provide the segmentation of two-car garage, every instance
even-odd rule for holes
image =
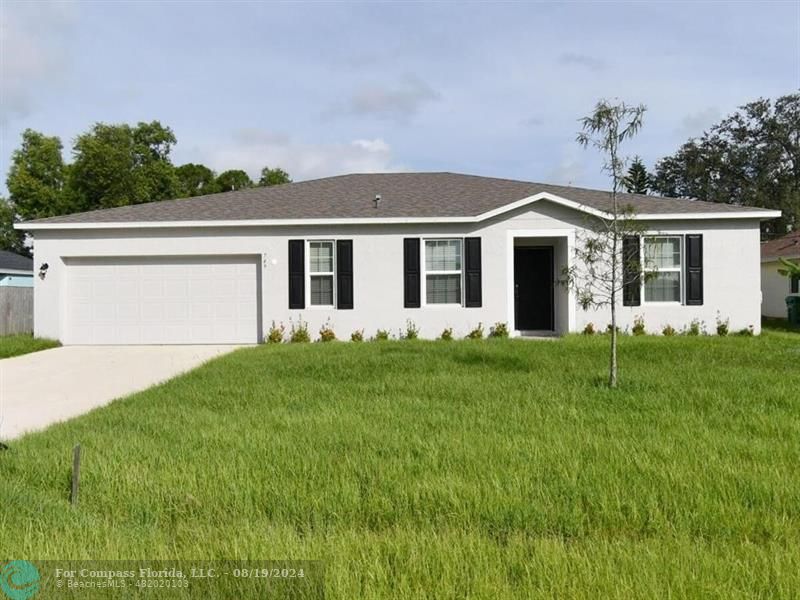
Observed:
[[[63,308],[64,330],[63,342],[67,344],[224,344],[257,343],[259,339],[260,257],[255,255],[178,257],[174,256],[138,257],[64,258],[66,270]]]

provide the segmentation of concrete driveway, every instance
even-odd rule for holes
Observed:
[[[21,435],[82,414],[116,399],[147,388],[196,367],[209,360],[232,351],[239,346],[67,346],[0,360],[0,440],[9,440]]]

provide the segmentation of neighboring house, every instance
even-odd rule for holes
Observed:
[[[33,287],[33,270],[32,272],[33,261],[31,258],[23,256],[10,252],[0,250],[0,287]]]
[[[762,314],[769,317],[787,318],[787,312],[786,297],[790,295],[800,295],[800,282],[797,278],[791,279],[778,273],[778,269],[782,266],[778,259],[782,258],[800,261],[800,230],[792,232],[781,238],[764,243],[761,247]]]
[[[487,328],[496,322],[507,322],[513,333],[581,331],[590,322],[602,330],[610,322],[610,309],[583,311],[572,292],[558,282],[563,268],[572,264],[574,247],[590,220],[608,215],[611,203],[609,192],[448,173],[406,173],[398,174],[359,174],[48,218],[17,225],[34,236],[35,269],[44,275],[35,279],[35,334],[71,344],[185,343],[257,343],[272,323],[308,322],[312,337],[327,322],[343,340],[362,328],[369,337],[379,328],[396,333],[413,321],[423,337],[435,338],[448,326],[460,337],[481,323]],[[626,329],[641,315],[649,331],[658,332],[667,324],[679,329],[697,318],[713,329],[715,318],[730,319],[730,328],[760,327],[759,221],[779,216],[779,212],[714,203],[626,194],[619,201],[634,208],[648,233],[637,243],[641,251],[656,256],[662,268],[656,280],[630,286],[618,319]]]

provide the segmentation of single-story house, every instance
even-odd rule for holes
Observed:
[[[0,250],[0,287],[33,287],[33,261],[31,258],[7,251]]]
[[[800,262],[800,230],[796,230],[780,238],[763,243],[761,247],[761,275],[762,297],[762,312],[763,316],[786,318],[787,314],[786,297],[792,295],[800,295],[800,279],[796,278],[791,279],[778,273],[778,269],[783,267],[778,259],[783,258]]]
[[[507,323],[513,335],[540,332],[563,333],[581,331],[589,323],[602,330],[610,322],[609,308],[584,310],[573,291],[559,282],[562,270],[574,262],[574,249],[589,221],[608,216],[612,206],[609,192],[452,173],[390,173],[349,175],[42,219],[18,225],[34,236],[35,334],[70,344],[256,343],[272,323],[306,322],[313,336],[327,322],[341,340],[362,329],[367,337],[382,328],[395,334],[413,322],[422,337],[435,338],[447,327],[460,337],[480,324]],[[679,329],[698,319],[713,329],[715,318],[729,319],[731,328],[760,327],[759,221],[780,216],[777,211],[626,193],[619,200],[634,209],[646,232],[636,243],[639,251],[656,257],[660,267],[657,279],[629,286],[619,312],[620,326],[627,329],[641,316],[648,331],[659,332],[667,324]]]

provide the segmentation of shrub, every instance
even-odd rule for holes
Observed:
[[[329,320],[326,320],[325,324],[320,328],[319,333],[319,342],[330,342],[336,340],[336,336],[330,324]]]
[[[274,344],[283,342],[285,333],[285,327],[282,322],[278,327],[273,320],[267,336],[267,343]]]
[[[491,326],[488,337],[493,338],[509,338],[509,332],[507,324],[504,322],[498,322]]]
[[[716,329],[717,335],[722,336],[727,336],[729,333],[729,319],[722,320],[718,312],[716,323]]]
[[[412,340],[418,339],[419,335],[419,330],[413,321],[407,320],[405,332],[400,335],[401,339]]]
[[[754,334],[754,327],[755,326],[751,325],[746,328],[744,328],[736,332],[736,335],[739,336],[752,337]]]
[[[453,339],[453,329],[449,327],[443,330],[441,334],[439,339],[445,341],[452,341]]]
[[[374,338],[372,338],[376,341],[386,341],[390,339],[390,335],[388,330],[386,330],[378,329]]]
[[[352,333],[350,337],[351,341],[354,342],[363,342],[364,340],[364,331],[362,328],[361,330],[357,330]]]
[[[582,332],[583,335],[594,335],[596,332],[594,325],[590,322],[591,323],[587,323]]]
[[[634,320],[634,324],[632,328],[632,334],[636,336],[646,335],[644,318],[640,315],[641,316],[636,316]]]
[[[479,322],[478,326],[467,334],[466,339],[482,339],[484,335],[484,330],[482,325],[483,324]]]
[[[675,336],[677,333],[675,329],[670,325],[668,323],[662,330],[662,335],[667,336]]]
[[[609,334],[612,332],[612,325],[609,323],[606,328],[606,333]],[[619,326],[616,327],[617,334],[621,334],[621,330]]]
[[[690,323],[687,330],[685,332],[686,335],[693,336],[697,336],[701,334],[703,327],[703,323],[698,319],[693,319]]]
[[[307,343],[311,341],[310,335],[308,329],[308,324],[301,319],[297,323],[291,322],[289,340],[292,343]]]

